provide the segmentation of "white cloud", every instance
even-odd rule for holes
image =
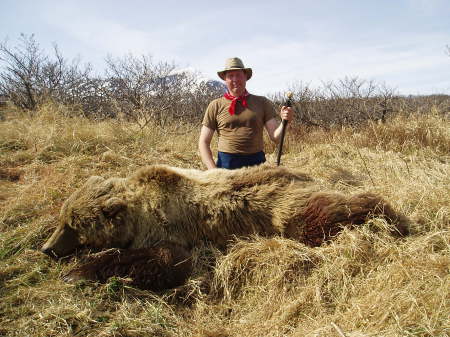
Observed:
[[[104,55],[109,54],[119,56],[129,52],[135,54],[149,54],[160,60],[169,61],[179,61],[183,56],[180,52],[183,48],[189,42],[187,38],[189,33],[197,29],[195,22],[191,23],[184,22],[177,24],[164,25],[164,26],[153,25],[151,19],[149,22],[150,29],[139,27],[131,22],[113,21],[105,17],[101,16],[101,13],[90,12],[83,7],[78,7],[73,3],[60,3],[53,7],[51,12],[47,12],[46,17],[47,22],[76,40],[87,48],[100,52]]]
[[[108,53],[118,57],[128,52],[135,54],[151,54],[155,60],[174,61],[182,68],[190,66],[204,73],[206,77],[218,78],[216,72],[222,67],[227,57],[237,56],[254,69],[254,77],[249,83],[249,89],[262,94],[286,89],[289,84],[298,81],[320,84],[321,80],[325,81],[340,79],[346,76],[357,76],[367,79],[374,79],[408,89],[430,91],[430,87],[450,88],[450,80],[443,77],[449,73],[450,58],[444,54],[444,48],[450,41],[445,21],[434,19],[442,16],[442,10],[449,7],[447,0],[404,0],[391,5],[387,0],[371,5],[328,2],[320,5],[294,2],[280,6],[264,2],[260,5],[243,3],[239,11],[228,12],[214,3],[201,6],[197,3],[173,5],[170,1],[154,3],[142,1],[134,1],[130,4],[103,2],[59,2],[43,0],[34,10],[36,16],[20,17],[25,22],[32,21],[35,25],[42,22],[66,41],[56,41],[65,50],[64,44],[76,51],[87,61],[97,58],[100,62],[93,67],[104,66],[103,59]],[[392,14],[383,16],[384,21],[372,14],[372,9],[379,9],[379,14]],[[425,8],[433,14],[426,17],[419,12]],[[395,13],[407,14],[406,20]],[[359,15],[363,15],[367,22],[359,20]]]
[[[450,60],[443,52],[437,53],[438,47],[445,35],[436,34],[419,36],[404,36],[401,42],[395,41],[387,41],[383,44],[379,44],[348,47],[342,46],[338,48],[338,42],[331,44],[312,41],[297,42],[289,41],[281,43],[274,38],[256,38],[237,43],[219,46],[208,53],[208,57],[200,58],[195,66],[211,76],[216,76],[215,72],[223,66],[225,58],[235,56],[241,57],[246,65],[252,67],[254,71],[254,76],[248,84],[249,89],[263,93],[285,90],[290,83],[301,81],[318,84],[322,81],[342,79],[346,76],[357,76],[364,79],[374,79],[382,83],[389,79],[394,81],[393,87],[398,83],[407,84],[410,89],[415,87],[418,91],[424,83],[413,79],[412,74],[423,76],[427,73],[435,74],[435,84],[440,83],[442,92],[450,86],[450,80],[443,79],[442,72],[437,73],[436,69],[450,69]],[[429,87],[423,90],[434,91]],[[401,78],[408,79],[401,82]]]
[[[119,54],[126,52],[136,52],[140,53],[145,52],[148,42],[151,37],[149,33],[144,32],[130,28],[123,24],[109,21],[87,14],[83,16],[82,23],[78,20],[65,20],[64,16],[53,15],[49,16],[49,22],[57,28],[66,32],[66,34],[79,41],[80,44],[88,46],[95,50],[100,50],[106,53]],[[73,13],[75,17],[81,18],[76,13]]]

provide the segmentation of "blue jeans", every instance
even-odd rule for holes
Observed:
[[[266,160],[265,155],[263,151],[257,153],[251,154],[235,154],[222,152],[218,151],[218,159],[216,164],[218,168],[236,169],[248,166],[255,166],[264,163]]]

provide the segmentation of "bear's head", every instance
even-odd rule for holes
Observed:
[[[78,247],[85,246],[93,248],[104,248],[108,247],[121,248],[126,248],[132,239],[132,235],[128,226],[124,225],[125,214],[127,209],[127,204],[121,196],[124,189],[123,179],[118,178],[114,178],[106,180],[102,177],[94,176],[88,179],[85,184],[73,193],[65,202],[62,207],[59,220],[59,224],[55,231],[42,248],[41,251],[54,258],[58,258],[66,256],[74,252]]]

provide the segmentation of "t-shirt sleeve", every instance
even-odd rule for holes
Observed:
[[[217,117],[216,119],[217,111],[217,105],[215,101],[212,101],[208,106],[205,113],[202,123],[202,125],[203,125],[213,130],[217,130]]]
[[[277,116],[274,105],[270,100],[266,98],[265,100],[264,115],[264,124],[268,121],[276,117]]]

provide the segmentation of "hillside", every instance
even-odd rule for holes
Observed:
[[[39,249],[57,225],[59,209],[66,198],[91,175],[126,176],[141,166],[160,163],[189,168],[202,168],[197,149],[198,125],[185,125],[185,129],[149,125],[141,130],[136,124],[117,120],[96,121],[80,117],[66,117],[73,114],[63,106],[47,104],[31,115],[12,109],[6,111],[0,125],[0,336],[196,336],[211,337],[246,336],[316,336],[450,336],[450,119],[435,108],[425,114],[392,117],[385,124],[373,122],[357,128],[343,127],[327,130],[294,125],[287,135],[282,165],[309,173],[324,188],[348,193],[370,191],[382,195],[397,209],[412,219],[411,235],[403,239],[396,239],[389,235],[388,226],[382,219],[373,219],[358,230],[346,230],[331,243],[317,248],[311,248],[283,238],[252,238],[237,242],[226,255],[206,245],[195,251],[195,271],[187,285],[180,289],[157,294],[129,287],[124,279],[110,279],[106,285],[91,282],[65,283],[61,277],[77,263],[75,258],[56,262],[40,253]],[[266,144],[269,161],[275,162],[274,145]]]

